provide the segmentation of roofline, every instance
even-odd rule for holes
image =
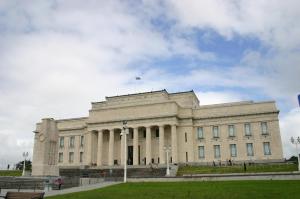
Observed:
[[[152,91],[144,92],[129,94],[119,95],[111,96],[107,96],[105,97],[106,99],[118,97],[123,97],[136,95],[145,94],[151,93],[166,92],[168,94],[169,94],[166,89],[162,89],[164,90],[160,90]]]

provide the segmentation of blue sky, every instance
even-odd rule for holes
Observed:
[[[280,113],[281,133],[285,156],[288,157],[295,151],[289,143],[289,137],[299,135],[300,113],[296,97],[300,90],[300,65],[300,21],[300,2],[296,0],[253,1],[219,0],[181,0],[99,1],[93,0],[81,1],[77,0],[69,1],[52,0],[44,1],[32,1],[2,0],[0,4],[0,115],[0,167],[20,159],[24,149],[32,154],[33,132],[36,122],[45,117],[62,118],[87,116],[91,101],[101,101],[106,96],[154,90],[166,89],[171,92],[190,90],[194,89],[202,104],[208,104],[247,100],[276,100]],[[138,83],[135,79],[136,75],[142,78]],[[10,155],[5,151],[11,151]]]

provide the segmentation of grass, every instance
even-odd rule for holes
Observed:
[[[0,176],[21,176],[22,175],[22,171],[18,170],[0,170]]]
[[[222,182],[153,182],[120,184],[100,189],[50,197],[46,197],[49,199],[121,199],[119,198],[126,199],[201,199],[220,198],[243,199],[252,199],[273,198],[271,199],[287,198],[291,199],[300,198],[299,192],[300,181],[226,181]]]
[[[293,171],[297,171],[297,165],[295,164],[271,164],[267,165],[247,165],[246,170],[245,172],[244,169],[243,165],[225,166],[214,166],[216,167],[210,166],[187,166],[181,167],[178,169],[177,176],[181,176],[185,174],[213,174],[234,173],[253,173],[270,172],[274,172]]]

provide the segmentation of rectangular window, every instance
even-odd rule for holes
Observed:
[[[251,136],[251,128],[250,123],[246,123],[244,126],[245,135],[247,136]]]
[[[74,152],[69,152],[69,163],[73,163],[74,161]]]
[[[231,157],[236,157],[237,155],[237,151],[236,144],[230,144],[230,151]]]
[[[80,159],[79,160],[81,164],[83,161],[83,152],[80,152]]]
[[[253,156],[254,155],[253,148],[253,144],[252,143],[248,143],[246,144],[247,150],[247,156]]]
[[[229,125],[228,128],[229,133],[229,137],[234,137],[235,135],[235,129],[234,125]]]
[[[220,158],[221,157],[220,150],[220,145],[214,145],[214,157],[216,158]]]
[[[143,137],[146,138],[146,130],[144,130],[143,133]]]
[[[75,141],[75,137],[73,136],[71,136],[70,139],[69,146],[70,148],[74,148]]]
[[[80,146],[83,147],[84,145],[84,136],[81,136],[80,139]]]
[[[58,162],[61,163],[63,162],[63,153],[61,151],[59,154]]]
[[[262,135],[267,135],[268,133],[267,122],[261,122],[261,127]]]
[[[185,141],[187,144],[187,133],[185,131]]]
[[[205,153],[204,146],[198,146],[199,159],[204,159],[205,157]]]
[[[198,139],[203,139],[204,137],[203,127],[198,127],[197,130],[197,135]]]
[[[59,144],[60,148],[63,148],[64,146],[64,137],[60,137],[59,140]]]
[[[213,126],[213,138],[219,138],[219,127],[217,126]]]
[[[263,145],[264,151],[264,155],[271,155],[270,142],[264,142]]]

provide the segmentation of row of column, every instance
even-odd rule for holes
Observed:
[[[172,124],[171,129],[171,148],[172,162],[177,164],[177,135],[176,126]],[[165,158],[164,143],[165,143],[164,138],[164,126],[159,126],[159,152],[160,164],[166,164]],[[108,160],[108,165],[110,166],[114,165],[114,129],[109,129],[109,137]],[[146,155],[146,164],[150,164],[152,159],[151,148],[151,127],[146,127],[146,147],[145,145],[146,152],[145,157]],[[133,128],[133,165],[138,165],[138,144],[139,140],[138,135],[138,128]],[[102,154],[103,148],[103,129],[98,132],[98,144],[97,161],[97,165],[99,166],[103,165],[102,158],[103,158]],[[92,159],[92,137],[90,132],[88,142],[88,157],[87,162],[90,163]],[[124,164],[124,136],[122,136],[121,141],[121,164]]]

